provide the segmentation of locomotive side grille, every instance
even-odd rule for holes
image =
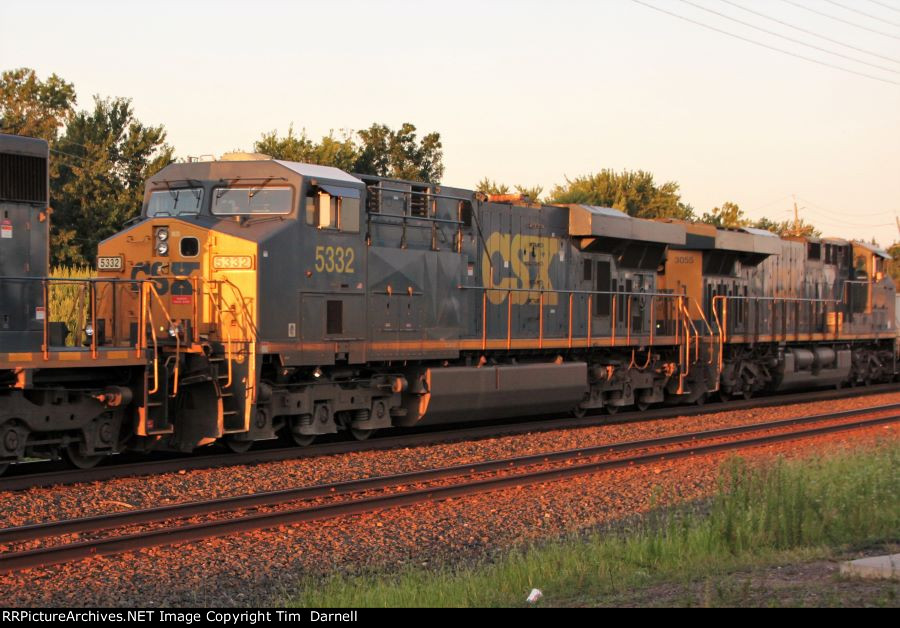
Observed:
[[[40,157],[0,153],[0,201],[24,202],[38,204],[47,204],[47,160]]]

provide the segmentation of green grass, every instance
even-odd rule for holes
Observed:
[[[300,586],[302,593],[286,602],[291,605],[312,607],[501,606],[523,605],[527,593],[535,586],[544,592],[543,604],[587,604],[604,596],[627,594],[636,588],[668,581],[684,581],[782,561],[802,561],[826,555],[832,548],[895,541],[900,535],[900,445],[893,443],[863,452],[837,454],[820,459],[787,462],[782,461],[765,468],[750,468],[738,458],[723,466],[718,493],[708,502],[678,509],[662,509],[616,531],[599,532],[512,551],[495,562],[469,566],[444,567],[437,570],[409,569],[393,572],[332,576],[324,580],[310,578]]]
[[[87,322],[90,301],[89,289],[85,283],[76,281],[71,283],[54,281],[48,284],[50,322],[65,322],[70,332],[66,342],[70,346],[83,339],[82,333]],[[51,270],[50,276],[55,279],[74,280],[96,277],[96,272],[90,267],[55,266]]]

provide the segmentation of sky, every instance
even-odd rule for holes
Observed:
[[[93,95],[131,97],[137,117],[145,124],[163,124],[178,156],[218,155],[235,149],[249,150],[263,132],[305,128],[315,139],[333,130],[365,128],[377,121],[396,127],[408,120],[423,133],[439,131],[444,145],[445,185],[472,187],[484,176],[506,183],[545,187],[606,168],[649,170],[659,182],[678,181],[683,199],[700,214],[727,201],[736,202],[753,218],[791,219],[795,196],[802,217],[829,235],[890,243],[900,238],[895,218],[900,215],[900,0],[557,0],[553,2],[491,0],[443,2],[388,0],[310,2],[162,0],[149,3],[44,0],[0,4],[0,68],[33,67],[42,79],[53,72],[76,85],[79,107],[90,108]],[[760,28],[818,47],[814,49],[764,32]]]

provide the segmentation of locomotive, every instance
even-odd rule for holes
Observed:
[[[346,173],[335,168],[240,154],[236,159],[171,164],[147,181],[141,216],[98,246],[97,279],[88,281],[90,335],[64,353],[82,354],[91,363],[62,366],[59,391],[78,379],[77,394],[90,399],[97,414],[89,420],[77,412],[68,431],[29,423],[22,440],[44,444],[50,432],[63,438],[41,446],[64,449],[83,465],[112,450],[168,448],[186,452],[219,441],[237,452],[282,434],[305,446],[321,435],[345,431],[363,440],[379,429],[544,413],[604,411],[662,403],[701,403],[710,395],[749,397],[757,392],[884,382],[896,376],[895,288],[886,271],[887,254],[871,245],[836,239],[782,238],[756,229],[726,229],[675,221],[637,219],[613,209],[583,205],[545,205],[517,195],[489,195],[441,185]],[[50,372],[47,350],[54,322],[30,320],[32,329],[43,332],[39,370],[18,366],[7,390],[0,389],[0,425],[22,421],[3,395],[51,394],[37,374]],[[91,421],[114,420],[113,447],[101,448]],[[124,361],[105,371],[99,359]]]
[[[49,150],[46,141],[0,134],[0,474],[12,463],[27,457],[48,458],[66,457],[74,466],[89,467],[100,461],[103,456],[120,451],[128,440],[134,392],[138,390],[148,362],[144,352],[120,343],[99,343],[93,332],[99,322],[93,317],[98,291],[116,281],[56,280],[49,278]],[[71,330],[65,321],[54,319],[51,304],[61,290],[76,293],[83,297],[77,302],[80,328]]]

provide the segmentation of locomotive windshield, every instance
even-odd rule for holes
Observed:
[[[203,188],[181,188],[177,189],[160,190],[151,192],[147,213],[148,217],[161,216],[175,216],[184,214],[197,215],[200,211],[203,193]]]
[[[291,212],[293,191],[291,187],[254,187],[221,187],[213,189],[212,213],[216,215],[248,215],[271,214],[287,214]]]

